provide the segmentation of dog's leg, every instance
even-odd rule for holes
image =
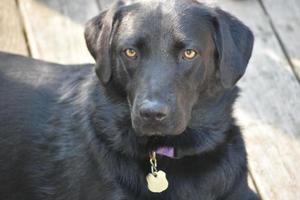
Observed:
[[[260,199],[254,192],[249,189],[248,191],[244,192],[236,192],[232,194],[231,194],[225,198],[223,199],[219,199],[222,200],[260,200]]]
[[[227,196],[220,199],[221,200],[260,200],[260,199],[257,194],[250,189],[247,183],[247,178],[243,178],[237,183],[235,185],[232,189],[231,192],[229,192]]]

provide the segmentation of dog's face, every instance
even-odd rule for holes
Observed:
[[[145,1],[134,3],[128,3],[121,1],[113,8],[99,15],[88,23],[85,33],[88,47],[96,61],[96,71],[103,84],[111,82],[124,92],[131,110],[131,118],[133,127],[138,134],[145,135],[177,135],[183,133],[190,121],[193,108],[210,89],[216,87],[223,88],[223,90],[230,89],[238,80],[243,75],[252,51],[253,36],[247,27],[223,11],[210,8],[196,2],[187,0],[178,1],[161,1]]]

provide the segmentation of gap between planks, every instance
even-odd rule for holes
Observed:
[[[19,0],[14,0],[16,4],[18,10],[18,14],[20,18],[21,25],[22,31],[26,45],[27,51],[28,52],[27,56],[32,57],[32,54],[28,38],[27,32],[26,32],[24,19],[21,12],[19,2]]]
[[[299,84],[300,84],[300,73],[299,75],[300,71],[298,68],[299,72],[297,72],[296,66],[295,66],[293,61],[292,60],[284,43],[279,34],[271,16],[270,15],[263,1],[262,0],[258,0],[258,1],[260,4],[268,19],[270,25],[272,29],[273,30],[276,37],[280,46],[281,47],[285,57],[291,67],[291,69],[293,72]],[[298,42],[300,41],[296,41],[294,42]]]

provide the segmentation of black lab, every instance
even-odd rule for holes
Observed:
[[[95,66],[91,65],[60,65],[4,53],[0,55],[0,200],[258,200],[257,195],[249,189],[247,182],[247,158],[242,135],[232,116],[232,106],[238,94],[236,83],[243,75],[251,55],[254,37],[248,27],[234,17],[218,8],[211,8],[192,0],[155,0],[135,2],[120,1],[111,8],[92,19],[86,25],[85,35],[88,48],[96,62]],[[155,181],[159,171],[165,171],[169,186],[161,191],[150,191],[146,178],[151,171],[150,156],[158,165],[152,168]]]

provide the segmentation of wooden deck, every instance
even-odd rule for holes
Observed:
[[[252,28],[256,37],[254,52],[245,77],[239,83],[243,91],[236,105],[235,114],[239,120],[239,124],[243,127],[249,155],[250,174],[249,181],[254,188],[264,200],[300,200],[300,146],[300,5],[300,0],[213,0],[213,4],[217,5],[239,17],[243,21]],[[86,49],[83,34],[83,24],[89,19],[107,7],[114,0],[0,0],[0,50],[12,52],[50,61],[65,63],[77,63],[94,62]]]

